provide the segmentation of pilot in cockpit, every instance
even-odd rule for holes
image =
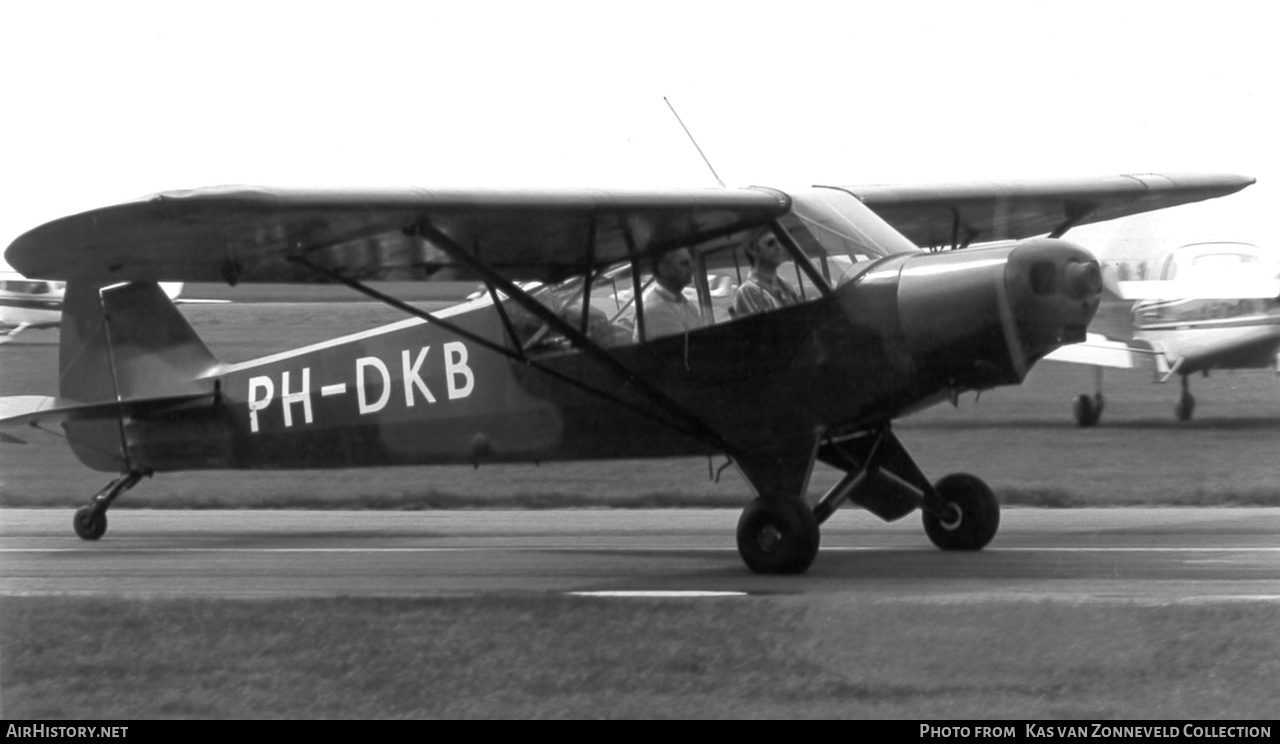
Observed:
[[[732,315],[736,318],[798,304],[800,299],[795,289],[777,274],[778,267],[787,259],[787,253],[775,235],[770,230],[764,229],[752,236],[744,249],[752,269],[735,294]]]
[[[654,284],[643,294],[643,306],[645,335],[648,340],[681,333],[702,327],[703,320],[699,307],[684,296],[683,289],[691,284],[694,270],[692,255],[687,248],[679,248],[663,254],[654,261]],[[639,341],[639,326],[635,332],[635,340]]]

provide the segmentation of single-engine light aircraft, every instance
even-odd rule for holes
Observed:
[[[1117,262],[1103,267],[1105,299],[1085,342],[1064,347],[1048,355],[1051,360],[1094,366],[1096,377],[1094,394],[1080,394],[1074,401],[1074,415],[1079,426],[1095,426],[1100,420],[1106,402],[1102,390],[1103,368],[1150,367],[1157,382],[1166,382],[1176,375],[1181,377],[1181,393],[1173,411],[1178,421],[1191,420],[1196,402],[1189,390],[1189,376],[1198,372],[1207,377],[1212,369],[1280,369],[1280,251],[1238,242],[1204,242],[1185,245],[1163,255],[1149,272],[1146,263]]]
[[[847,500],[891,521],[920,508],[929,539],[944,550],[980,550],[997,532],[1000,510],[991,489],[972,474],[953,474],[931,483],[892,431],[893,419],[968,391],[1020,383],[1034,363],[1061,345],[1083,340],[1103,287],[1099,265],[1089,252],[1060,238],[1072,226],[1227,195],[1254,182],[1242,176],[1144,175],[917,187],[838,187],[628,191],[318,191],[228,187],[166,193],[57,220],[22,234],[5,252],[8,262],[26,275],[68,282],[61,334],[59,396],[5,400],[8,423],[60,424],[75,455],[89,467],[118,476],[74,515],[74,530],[87,541],[103,537],[109,505],[145,475],[195,469],[312,468],[726,455],[756,492],[739,519],[736,541],[743,561],[757,573],[799,573],[809,568],[819,550],[819,525]],[[160,281],[307,282],[336,281],[404,310],[406,320],[234,365],[218,361],[156,284]],[[736,270],[765,252],[783,251],[792,298],[771,311],[745,315],[712,298],[706,272]],[[373,279],[474,280],[487,287],[480,298],[432,314],[384,294]],[[847,474],[812,507],[804,500],[812,468],[819,459]],[[917,246],[989,240],[1019,240],[999,249],[928,252]],[[680,290],[693,284],[696,303]]]

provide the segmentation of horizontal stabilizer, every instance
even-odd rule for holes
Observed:
[[[141,418],[214,405],[219,397],[218,392],[208,392],[91,403],[86,403],[47,396],[29,395],[0,397],[0,427],[28,426],[37,427],[58,423],[72,416],[80,418],[114,418],[119,415]]]

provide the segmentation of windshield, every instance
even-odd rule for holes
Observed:
[[[839,189],[818,187],[789,193],[793,200],[791,213],[781,220],[807,253],[823,253],[831,259],[831,281],[835,286],[860,271],[857,264],[896,254],[918,252],[918,248],[850,193]],[[798,224],[792,224],[793,217]]]

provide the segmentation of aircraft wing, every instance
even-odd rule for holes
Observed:
[[[1155,365],[1157,369],[1167,368],[1167,360],[1161,365],[1163,354],[1146,343],[1136,339],[1127,342],[1109,339],[1104,335],[1088,333],[1085,341],[1060,347],[1044,358],[1048,360],[1089,366],[1130,369]]]
[[[1273,299],[1280,295],[1280,279],[1257,276],[1232,276],[1224,280],[1213,277],[1172,280],[1117,281],[1117,293],[1125,300],[1208,299],[1213,300],[1253,299]]]
[[[6,261],[25,275],[54,280],[240,282],[317,282],[322,278],[309,264],[353,280],[472,280],[459,251],[516,281],[554,281],[592,266],[599,267],[763,225],[789,212],[791,199],[772,189],[684,189],[643,191],[573,190],[462,190],[386,189],[366,191],[217,187],[171,192],[55,220],[23,234],[6,250]],[[1174,176],[1146,175],[1067,180],[1019,181],[927,186],[845,187],[915,243],[927,246],[1024,237],[1233,193],[1254,181],[1242,176]]]
[[[219,187],[161,194],[56,220],[24,233],[8,249],[4,258],[24,275],[51,279],[252,282],[316,282],[319,275],[298,263],[302,259],[351,279],[468,279],[456,257],[440,247],[446,241],[515,281],[550,281],[581,271],[587,265],[602,266],[770,222],[790,209],[790,199],[780,192],[764,189],[697,189],[619,192],[600,190],[524,191],[387,189],[371,191],[270,189],[249,187]]]
[[[1255,182],[1253,178],[1238,175],[1144,174],[1094,178],[984,182],[919,186],[853,186],[844,188],[861,198],[867,206],[920,247],[937,247],[1022,238],[1063,231],[1078,225],[1093,223],[1232,194]]]

